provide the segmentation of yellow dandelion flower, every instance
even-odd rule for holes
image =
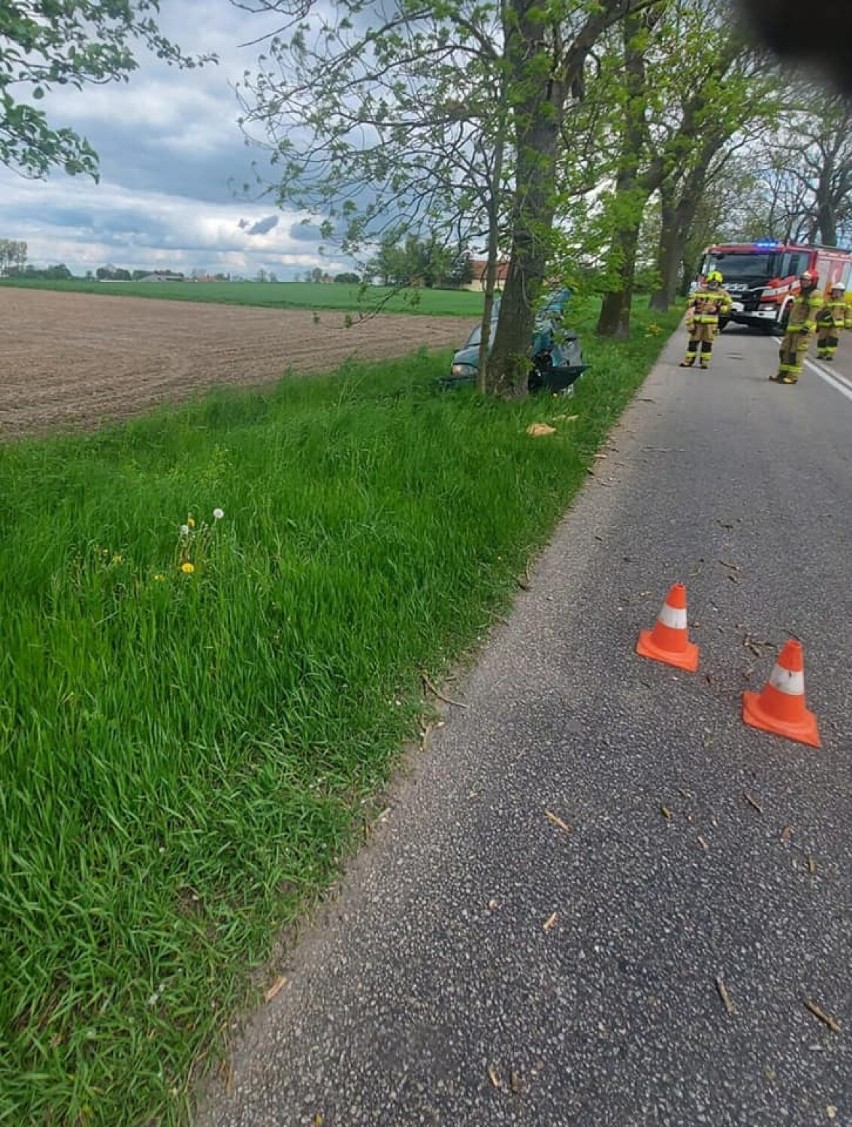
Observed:
[[[192,574],[195,570],[195,566],[191,562],[187,561],[181,565],[181,571],[185,574]]]
[[[112,563],[116,564],[121,563],[123,559],[122,555],[118,554],[114,554],[112,557]]]
[[[187,519],[187,524],[190,528],[194,528],[196,524],[196,523],[195,519],[190,516]]]

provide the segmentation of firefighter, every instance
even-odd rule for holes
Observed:
[[[816,318],[823,304],[822,296],[818,292],[819,276],[815,272],[805,270],[799,278],[800,293],[792,302],[785,332],[779,351],[779,367],[776,375],[770,376],[771,380],[784,384],[797,384],[803,369],[805,356],[807,352],[811,337],[816,327]]]
[[[830,288],[828,300],[817,315],[817,359],[832,360],[838,346],[840,333],[844,328],[852,330],[852,307],[845,301],[845,292],[842,283],[836,281]]]
[[[726,316],[730,313],[732,303],[730,297],[722,287],[723,277],[719,271],[711,270],[706,277],[704,285],[699,287],[692,296],[685,321],[689,336],[685,357],[679,366],[684,367],[692,367],[698,354],[700,367],[705,370],[709,367],[713,343],[719,327],[719,315]]]

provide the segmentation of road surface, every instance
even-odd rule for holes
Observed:
[[[676,336],[616,431],[582,494],[565,518],[508,622],[496,630],[473,674],[449,693],[464,700],[406,771],[373,844],[353,863],[340,895],[278,968],[288,983],[251,1024],[235,1049],[230,1087],[207,1095],[196,1120],[200,1127],[387,1127],[521,1124],[602,1127],[852,1124],[852,341],[845,341],[834,367],[809,365],[798,388],[768,382],[778,356],[772,341],[734,328],[721,336],[711,372],[680,370],[684,337]],[[808,703],[819,719],[824,746],[817,750],[742,726],[739,694],[765,684],[782,641],[792,634],[804,641]],[[636,656],[637,631],[652,625],[671,582],[687,583],[692,639],[702,647],[699,673],[686,674]]]

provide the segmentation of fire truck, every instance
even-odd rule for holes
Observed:
[[[762,239],[751,243],[716,245],[705,248],[695,284],[702,285],[709,270],[718,270],[723,276],[723,284],[732,299],[731,321],[771,332],[784,329],[792,300],[800,290],[798,278],[806,269],[819,274],[821,292],[827,293],[830,286],[838,282],[848,290],[852,289],[852,252],[836,248],[790,244],[768,239]]]

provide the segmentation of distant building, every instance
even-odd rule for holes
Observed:
[[[472,270],[472,281],[461,288],[473,291],[482,291],[485,287],[485,278],[487,266],[487,260],[474,259],[471,264]],[[496,272],[495,289],[500,290],[504,289],[508,274],[509,263],[505,261],[497,262]]]

